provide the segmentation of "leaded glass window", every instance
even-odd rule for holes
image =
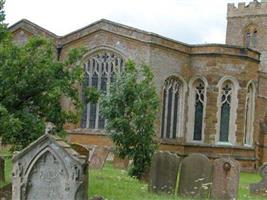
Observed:
[[[163,98],[162,120],[161,131],[161,137],[164,138],[172,138],[172,139],[176,138],[179,134],[180,121],[182,113],[181,112],[182,89],[182,85],[180,81],[176,78],[175,77],[171,77],[166,80],[164,85]]]
[[[203,81],[199,79],[198,79],[194,85],[194,94],[195,92],[194,107],[195,110],[194,115],[194,129],[193,140],[197,141],[201,141],[202,139],[203,124],[204,106],[205,90],[205,86]]]
[[[222,142],[229,142],[229,130],[230,122],[231,108],[232,94],[233,90],[233,86],[231,82],[227,81],[223,86],[221,90],[221,100],[220,104],[221,106],[220,125],[220,130],[219,141]]]
[[[110,82],[114,81],[116,73],[120,73],[123,69],[124,61],[122,57],[113,52],[109,51],[100,51],[91,55],[87,60],[84,65],[84,69],[85,77],[83,85],[83,88],[88,87],[93,87],[100,91],[104,92],[108,92],[108,86]],[[99,114],[100,107],[99,103],[91,103],[85,104],[85,99],[83,96],[84,108],[81,123],[81,128],[99,129],[103,129],[105,126],[105,119]]]
[[[245,135],[244,139],[245,139],[244,143],[248,145],[252,145],[253,135],[253,126],[254,120],[255,102],[255,88],[252,82],[248,86],[247,90],[246,101],[245,118]]]

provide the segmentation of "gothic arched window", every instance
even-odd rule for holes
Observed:
[[[95,88],[99,91],[106,92],[108,88],[108,84],[114,80],[115,73],[120,73],[123,69],[124,61],[122,57],[115,53],[111,51],[106,51],[102,50],[104,51],[99,51],[93,54],[85,61],[84,68],[85,77],[84,79],[83,88],[89,87],[90,88]],[[84,96],[83,95],[84,108],[82,116],[81,125],[82,128],[99,129],[103,129],[105,126],[105,120],[99,113],[100,108],[99,107],[99,103],[90,103],[86,104],[84,100]]]
[[[204,103],[205,95],[205,86],[204,82],[200,79],[198,79],[195,84],[194,86],[195,94],[194,109],[195,107],[194,124],[194,129],[193,140],[200,141],[202,140],[203,124],[204,117],[204,113],[205,101]]]
[[[248,48],[256,48],[257,42],[257,29],[255,25],[253,24],[251,24],[247,26],[244,30],[244,46]]]
[[[235,143],[235,136],[236,126],[235,122],[236,118],[236,112],[238,104],[237,94],[238,86],[238,82],[233,78],[224,78],[219,82],[219,86],[218,107],[218,120],[217,133],[218,131],[217,141],[220,142],[224,143],[233,144]]]
[[[252,145],[253,141],[253,125],[254,121],[255,103],[255,86],[253,82],[250,82],[248,85],[247,89],[245,113],[245,122],[244,139],[244,144],[247,145]]]
[[[233,86],[230,82],[226,82],[223,86],[222,88],[221,101],[221,107],[220,130],[220,134],[219,141],[224,142],[229,142],[229,130],[230,122],[231,108],[232,94]]]
[[[204,134],[204,119],[206,104],[206,92],[207,82],[204,78],[205,81],[203,81],[201,76],[201,78],[197,78],[192,80],[189,84],[190,92],[189,100],[188,119],[188,123],[187,127],[188,131],[187,141],[203,141]]]
[[[162,116],[161,137],[164,138],[171,138],[173,139],[181,136],[182,124],[183,117],[184,97],[184,86],[183,84],[178,78],[174,77],[170,77],[165,81],[163,91],[163,99]]]

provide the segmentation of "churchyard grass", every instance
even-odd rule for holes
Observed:
[[[174,196],[158,195],[147,192],[147,184],[141,182],[128,176],[126,170],[113,169],[112,164],[107,162],[102,170],[90,170],[89,175],[89,197],[98,196],[102,196],[109,200],[168,200],[172,200],[183,199]],[[240,177],[239,192],[239,200],[262,200],[267,198],[254,196],[250,196],[248,187],[249,183],[255,183],[260,180],[260,176],[254,173],[241,173]],[[6,182],[0,184],[0,187],[10,182],[11,182],[12,164],[10,159],[6,159],[5,165],[6,173]]]
[[[147,192],[147,184],[139,182],[138,180],[131,178],[127,175],[127,171],[123,170],[114,169],[110,163],[106,163],[106,164],[102,170],[91,170],[89,176],[89,193],[90,197],[97,196],[102,196],[109,200],[170,200],[178,200],[176,199],[187,200],[180,197],[169,196],[163,195],[158,195]],[[238,199],[243,200],[262,200],[267,198],[253,196],[249,196],[249,184],[258,182],[261,179],[259,175],[254,173],[244,173],[242,172],[240,176],[239,192]]]
[[[12,170],[12,163],[11,158],[12,156],[8,149],[3,149],[1,150],[0,151],[0,156],[4,157],[5,159],[5,177],[6,181],[4,182],[0,182],[0,188],[5,185],[11,182]]]

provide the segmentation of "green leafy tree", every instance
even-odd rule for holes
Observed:
[[[77,64],[83,52],[83,49],[74,49],[70,51],[68,58],[64,62],[56,60],[56,53],[53,43],[43,38],[38,37],[34,37],[24,44],[16,45],[11,39],[10,34],[3,23],[4,18],[3,5],[3,1],[0,0],[0,79],[0,134],[3,143],[13,144],[14,149],[18,150],[25,147],[30,143],[45,133],[45,123],[49,122],[54,125],[52,132],[60,134],[64,133],[63,125],[67,122],[77,122],[80,108],[80,102],[77,88],[75,87],[82,79],[82,68]],[[70,100],[76,108],[76,112],[64,111],[60,103],[62,96],[64,96]]]
[[[8,33],[7,29],[7,25],[4,23],[5,15],[3,8],[4,8],[4,1],[2,0],[0,0],[0,41],[1,41],[5,38],[7,37]]]
[[[133,160],[133,166],[129,174],[140,179],[148,166],[150,166],[152,156],[157,146],[153,141],[155,135],[155,131],[154,127],[157,114],[158,104],[158,99],[155,88],[153,84],[153,75],[150,69],[146,64],[137,69],[136,64],[132,61],[128,61],[125,67],[125,71],[121,75],[117,75],[116,81],[111,84],[109,92],[105,95],[102,95],[100,99],[101,100],[102,114],[107,120],[106,131],[111,137],[117,149],[118,154],[122,158],[128,157],[128,158]]]

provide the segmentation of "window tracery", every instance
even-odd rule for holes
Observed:
[[[162,116],[161,137],[164,138],[170,138],[174,139],[180,136],[181,136],[182,121],[183,117],[183,101],[184,97],[183,92],[183,84],[179,79],[174,77],[170,77],[165,81],[163,91],[163,99]]]
[[[95,88],[99,91],[103,92],[107,92],[109,83],[113,81],[116,73],[120,73],[123,69],[124,62],[123,58],[119,55],[111,51],[105,50],[99,51],[91,55],[86,61],[84,65],[84,72],[85,76],[83,86],[83,88],[89,87],[90,88]],[[104,118],[100,114],[100,107],[99,102],[95,103],[90,103],[86,104],[84,94],[83,95],[84,108],[82,116],[81,125],[82,128],[99,129],[104,129],[106,123]]]

